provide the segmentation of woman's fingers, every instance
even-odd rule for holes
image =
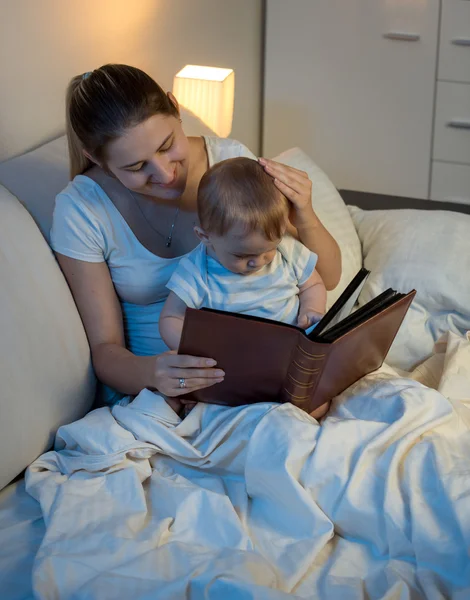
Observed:
[[[225,376],[225,372],[220,369],[188,369],[172,368],[170,372],[170,377],[177,379],[184,378],[189,380],[194,378],[205,379],[223,378]]]
[[[311,195],[312,185],[307,173],[286,165],[265,159],[259,159],[260,164],[264,167],[266,173],[273,177],[276,186],[292,203],[297,209],[301,209],[311,204]]]
[[[274,177],[274,183],[277,188],[295,205],[297,199],[298,200],[301,196],[301,194],[290,186],[286,184],[280,180]]]
[[[206,357],[197,357],[185,355],[180,355],[175,352],[177,351],[170,351],[165,354],[160,356],[165,356],[167,366],[177,368],[199,368],[203,369],[209,367],[213,367],[218,363],[214,360]]]
[[[194,379],[190,380],[187,380],[185,388],[180,388],[178,382],[178,387],[174,388],[171,392],[167,392],[167,396],[175,396],[186,395],[189,393],[212,386],[223,381],[223,379],[207,380],[209,379]]]
[[[262,158],[257,159],[261,165],[267,169],[281,173],[289,173],[297,176],[301,179],[309,179],[308,175],[306,172],[270,159]]]
[[[192,378],[186,380],[186,388],[178,388],[181,389],[186,390],[186,392],[201,388],[202,387],[206,387],[214,385],[223,381],[223,378],[208,380],[204,378]]]
[[[157,363],[155,372],[156,388],[162,393],[167,396],[173,397],[187,394],[194,391],[222,382],[224,379],[225,374],[223,370],[213,368],[216,363],[213,359],[181,355],[173,351],[169,351],[157,357]],[[184,379],[184,387],[181,387],[181,380]]]
[[[309,186],[310,180],[306,172],[297,170],[295,168],[271,161],[264,166],[266,172],[272,176],[281,180],[286,184],[297,187],[302,187]]]

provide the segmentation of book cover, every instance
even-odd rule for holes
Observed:
[[[353,312],[353,308],[369,272],[362,268],[334,305],[314,327],[304,331],[295,326],[256,317],[209,309],[187,309],[178,353],[195,356],[207,356],[217,360],[217,365],[226,372],[222,383],[188,394],[187,398],[204,402],[236,406],[258,402],[290,402],[306,411],[311,412],[343,391],[357,380],[381,366],[396,335],[416,292],[402,294],[390,289]]]

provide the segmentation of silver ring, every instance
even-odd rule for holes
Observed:
[[[186,383],[185,378],[180,378],[179,381],[179,387],[182,389],[186,387]]]

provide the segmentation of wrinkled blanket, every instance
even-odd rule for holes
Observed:
[[[34,564],[33,583],[38,599],[196,599],[279,600],[284,598],[373,599],[470,598],[470,341],[451,334],[436,347],[435,355],[412,374],[399,373],[386,366],[358,382],[337,398],[322,424],[290,405],[261,404],[238,408],[199,405],[182,422],[159,395],[144,390],[131,404],[95,410],[79,421],[59,429],[55,449],[35,461],[26,474],[27,489],[41,504],[47,531]]]

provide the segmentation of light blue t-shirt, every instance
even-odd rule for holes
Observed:
[[[296,324],[299,308],[299,288],[307,281],[314,271],[318,256],[290,236],[285,236],[279,245],[273,261],[257,272],[246,276],[231,272],[221,265],[218,261],[207,254],[205,246],[201,244],[182,259],[166,286],[171,290],[190,308],[209,308],[260,317],[292,324]]]

